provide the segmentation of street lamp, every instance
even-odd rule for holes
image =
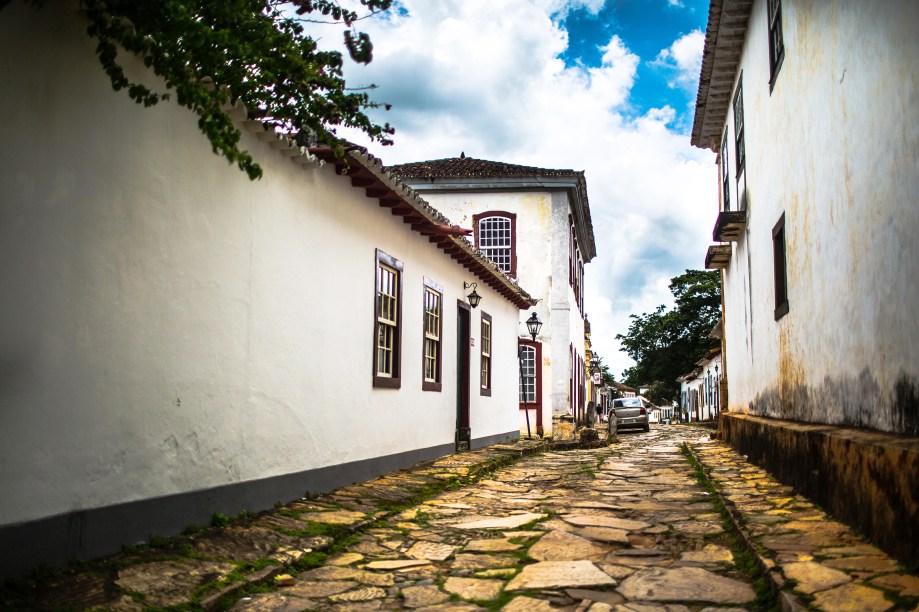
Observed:
[[[589,364],[591,376],[592,388],[591,397],[588,403],[588,413],[586,416],[587,427],[590,427],[593,420],[596,416],[600,414],[600,409],[601,397],[599,391],[599,386],[602,382],[599,357],[594,352],[590,359]],[[591,405],[593,405],[592,409],[593,413],[591,413]]]
[[[526,326],[531,337],[534,342],[542,326],[542,322],[538,317],[535,311],[530,314],[532,315],[526,320]]]
[[[476,282],[468,283],[464,282],[464,290],[471,287],[472,291],[466,296],[472,309],[476,308],[480,302],[481,296],[476,292],[477,284]]]
[[[528,392],[525,383],[523,362],[525,351],[525,345],[521,344],[518,347],[518,358],[520,374],[520,385],[522,390],[523,400],[527,430],[527,438],[531,439],[531,433],[528,409]],[[542,322],[534,311],[525,323],[533,342],[535,342],[538,334],[542,326]],[[535,369],[540,364],[536,364],[534,358],[534,393],[535,391]]]

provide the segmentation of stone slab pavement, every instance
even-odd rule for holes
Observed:
[[[522,610],[714,612],[803,607],[820,610],[912,610],[919,604],[919,580],[845,528],[710,436],[711,430],[691,425],[655,426],[651,432],[620,433],[614,445],[556,452],[533,440],[454,455],[268,512],[90,564],[0,602],[0,607],[142,610],[146,608],[261,610]]]

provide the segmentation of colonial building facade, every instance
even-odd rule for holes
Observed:
[[[553,421],[567,415],[579,420],[586,416],[587,394],[587,362],[585,355],[584,267],[596,254],[584,173],[579,171],[546,169],[470,158],[463,154],[459,157],[406,164],[393,167],[391,171],[438,207],[452,222],[474,230],[475,244],[505,272],[529,290],[539,302],[533,310],[545,324],[535,342],[530,339],[524,323],[529,314],[521,310],[519,333],[523,356],[520,395],[521,431],[528,425],[546,433],[552,432]]]

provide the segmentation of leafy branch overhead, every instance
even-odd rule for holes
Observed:
[[[367,34],[353,31],[353,23],[363,17],[331,0],[296,0],[289,2],[262,0],[82,0],[90,23],[86,32],[97,41],[97,55],[115,90],[127,89],[130,98],[147,107],[172,97],[198,115],[198,125],[215,150],[247,173],[251,180],[261,177],[262,171],[248,152],[239,148],[241,134],[223,110],[224,106],[239,99],[253,116],[278,132],[332,146],[340,155],[346,143],[335,134],[340,125],[357,129],[384,145],[392,144],[393,128],[387,123],[381,126],[370,119],[364,111],[381,106],[362,91],[347,90],[342,71],[343,58],[340,52],[319,50],[314,40],[305,33],[302,22],[324,17],[345,26],[345,45],[354,61],[370,63],[373,49]],[[141,58],[144,64],[165,80],[167,92],[158,92],[128,77],[118,56],[122,49]],[[389,8],[393,0],[360,0],[369,15]]]

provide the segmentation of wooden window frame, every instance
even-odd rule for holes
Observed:
[[[493,369],[493,332],[494,330],[492,316],[483,311],[481,312],[480,331],[480,395],[490,397],[492,393]],[[486,335],[486,328],[488,332]]]
[[[517,272],[517,264],[516,215],[505,211],[488,211],[483,213],[473,215],[473,222],[474,236],[476,247],[487,256],[481,245],[480,228],[480,222],[494,217],[504,218],[510,220],[510,271],[504,271],[510,276],[516,278]]]
[[[443,334],[443,313],[444,291],[442,286],[429,278],[423,277],[422,306],[422,391],[442,392]],[[437,310],[436,337],[429,335],[428,326],[428,295],[437,295]],[[428,344],[429,340],[435,341],[435,376],[434,380],[427,378]]]
[[[574,254],[576,250],[576,235],[572,215],[568,214],[569,228],[569,239],[568,243],[569,253],[569,284],[574,290],[574,272],[575,268],[574,259]]]
[[[787,314],[789,310],[787,279],[787,260],[785,226],[785,214],[784,211],[772,231],[775,299],[774,319],[778,320]]]
[[[538,415],[541,411],[542,407],[542,370],[541,366],[542,360],[542,345],[540,342],[522,338],[518,340],[518,347],[531,347],[534,351],[534,395],[535,401],[525,403],[520,401],[521,381],[518,381],[518,401],[520,410],[529,409],[535,409]]]
[[[743,76],[741,73],[738,83],[737,90],[733,98],[734,122],[734,135],[736,176],[739,180],[740,176],[744,173],[746,160],[745,149],[744,125],[745,125],[743,105],[742,82]]]
[[[769,42],[770,77],[769,81],[771,94],[775,84],[785,56],[784,49],[785,49],[782,25],[782,13],[781,0],[767,0],[767,18]]]
[[[374,297],[373,354],[373,387],[396,389],[401,388],[401,361],[402,303],[403,263],[380,249],[375,249],[374,275],[375,283]],[[381,322],[381,270],[384,266],[394,271],[396,278],[395,303],[395,323],[393,333],[392,360],[392,372],[388,375],[379,371],[379,338]]]
[[[722,177],[722,185],[723,211],[730,211],[730,175],[728,167],[729,151],[728,137],[730,129],[726,127],[722,141],[721,152],[720,166]]]

